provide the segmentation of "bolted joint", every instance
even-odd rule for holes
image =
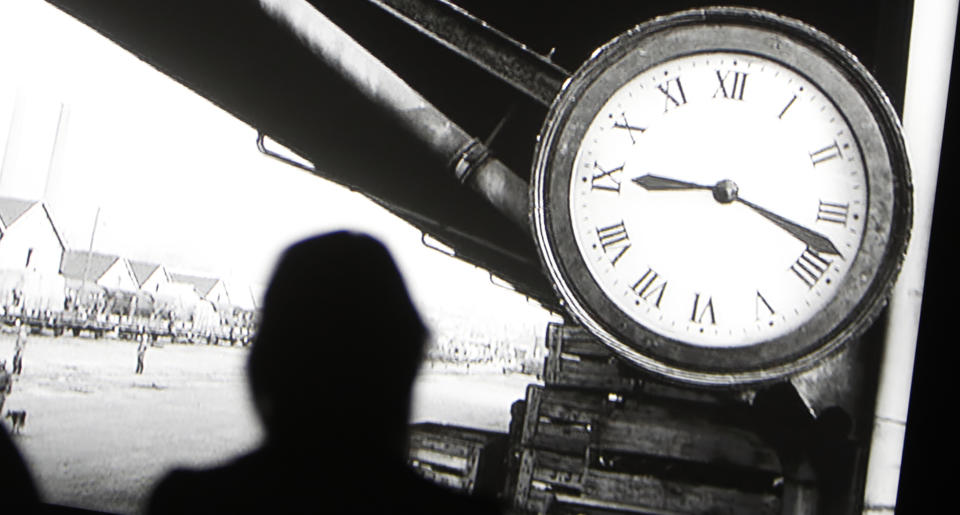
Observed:
[[[476,138],[469,141],[455,153],[449,165],[459,182],[462,184],[466,183],[477,168],[478,169],[490,156],[490,149]]]

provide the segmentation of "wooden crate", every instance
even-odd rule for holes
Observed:
[[[597,390],[609,392],[628,392],[633,390],[639,383],[635,372],[617,358],[615,354],[588,332],[578,326],[548,323],[546,343],[548,350],[544,368],[544,381],[546,385],[577,388],[584,390]]]
[[[517,508],[532,513],[701,513],[708,508],[719,514],[737,506],[737,513],[759,514],[779,513],[784,483],[779,454],[754,431],[741,407],[705,402],[701,399],[667,398],[641,394],[620,394],[531,385],[527,391],[520,444],[522,457],[510,497]]]
[[[526,415],[523,426],[521,444],[526,447],[530,447],[576,455],[583,455],[591,440],[591,434],[598,420],[607,415],[610,409],[608,404],[609,394],[593,391],[580,391],[530,385],[527,389],[526,402]]]
[[[712,515],[772,515],[781,513],[779,497],[771,493],[744,492],[737,490],[643,475],[587,469],[583,472],[582,495],[559,493],[552,498],[543,511],[547,513],[605,513],[688,514],[708,513]]]
[[[777,452],[754,431],[749,424],[739,423],[735,417],[726,417],[723,409],[696,404],[645,399],[641,401],[627,400],[617,409],[609,411],[608,415],[595,421],[590,432],[590,449],[595,453],[621,454],[649,456],[729,469],[741,469],[779,475],[782,469]]]
[[[563,495],[578,496],[582,494],[582,488],[585,462],[582,456],[575,456],[544,450],[527,448],[523,451],[513,497],[513,506],[526,512],[545,513],[558,494]]]
[[[432,423],[411,424],[409,438],[408,463],[423,477],[450,488],[471,495],[476,494],[494,498],[500,495],[503,482],[507,442],[507,434]]]
[[[526,448],[523,452],[513,499],[514,507],[526,513],[583,513],[588,514],[663,513],[678,514],[682,513],[741,514],[771,515],[782,512],[779,496],[773,491],[754,491],[696,483],[683,478],[661,477],[633,472],[599,469],[587,458],[537,449]]]

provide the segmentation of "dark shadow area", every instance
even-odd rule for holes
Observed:
[[[411,388],[419,366],[427,332],[411,302],[402,279],[389,253],[379,242],[367,236],[343,231],[302,241],[284,252],[265,295],[262,324],[249,355],[248,372],[254,404],[268,434],[262,447],[223,466],[207,470],[175,470],[155,489],[147,511],[151,514],[182,513],[291,513],[320,511],[330,513],[441,513],[445,514],[498,513],[496,503],[465,497],[420,478],[406,464],[408,419]]]
[[[26,464],[5,427],[0,427],[0,497],[2,501],[4,513],[31,513],[39,508],[39,499],[37,490]],[[0,385],[4,383],[4,378],[8,373],[4,367],[0,372]],[[0,398],[4,394],[0,393]]]

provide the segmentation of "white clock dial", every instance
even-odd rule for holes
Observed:
[[[702,52],[667,60],[636,75],[612,93],[586,127],[573,166],[569,190],[570,221],[576,243],[590,276],[620,311],[651,331],[696,346],[719,348],[751,346],[794,331],[821,310],[835,296],[863,240],[868,201],[867,175],[855,133],[830,99],[802,75],[776,61],[744,53]]]
[[[596,51],[571,77],[552,104],[540,134],[532,177],[532,222],[540,256],[568,314],[618,355],[648,372],[683,383],[720,387],[771,382],[812,367],[858,337],[879,314],[901,265],[909,235],[912,210],[909,165],[895,112],[870,74],[839,44],[803,23],[752,9],[721,7],[685,11],[658,18],[621,34]]]

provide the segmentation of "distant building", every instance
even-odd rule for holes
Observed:
[[[57,275],[59,267],[65,248],[64,244],[45,205],[39,201],[0,197],[0,269],[27,271],[52,276]]]
[[[128,261],[118,256],[78,250],[68,250],[63,253],[63,258],[60,264],[60,273],[69,281],[77,281],[94,283],[106,289],[133,292],[140,288]]]
[[[38,201],[0,197],[0,311],[7,313],[27,314],[57,309],[63,305],[63,280],[58,273],[59,265],[64,249],[64,244],[45,205]]]
[[[252,311],[256,310],[259,303],[259,300],[255,293],[254,286],[235,280],[225,281],[229,297],[232,305],[237,308],[246,311]]]
[[[222,279],[197,276],[185,274],[171,273],[169,275],[172,282],[192,285],[194,289],[201,298],[219,306],[230,304],[230,298],[225,285]]]
[[[170,276],[162,264],[151,263],[133,260],[129,260],[129,264],[139,289],[152,294],[159,292],[163,285],[170,282]]]

